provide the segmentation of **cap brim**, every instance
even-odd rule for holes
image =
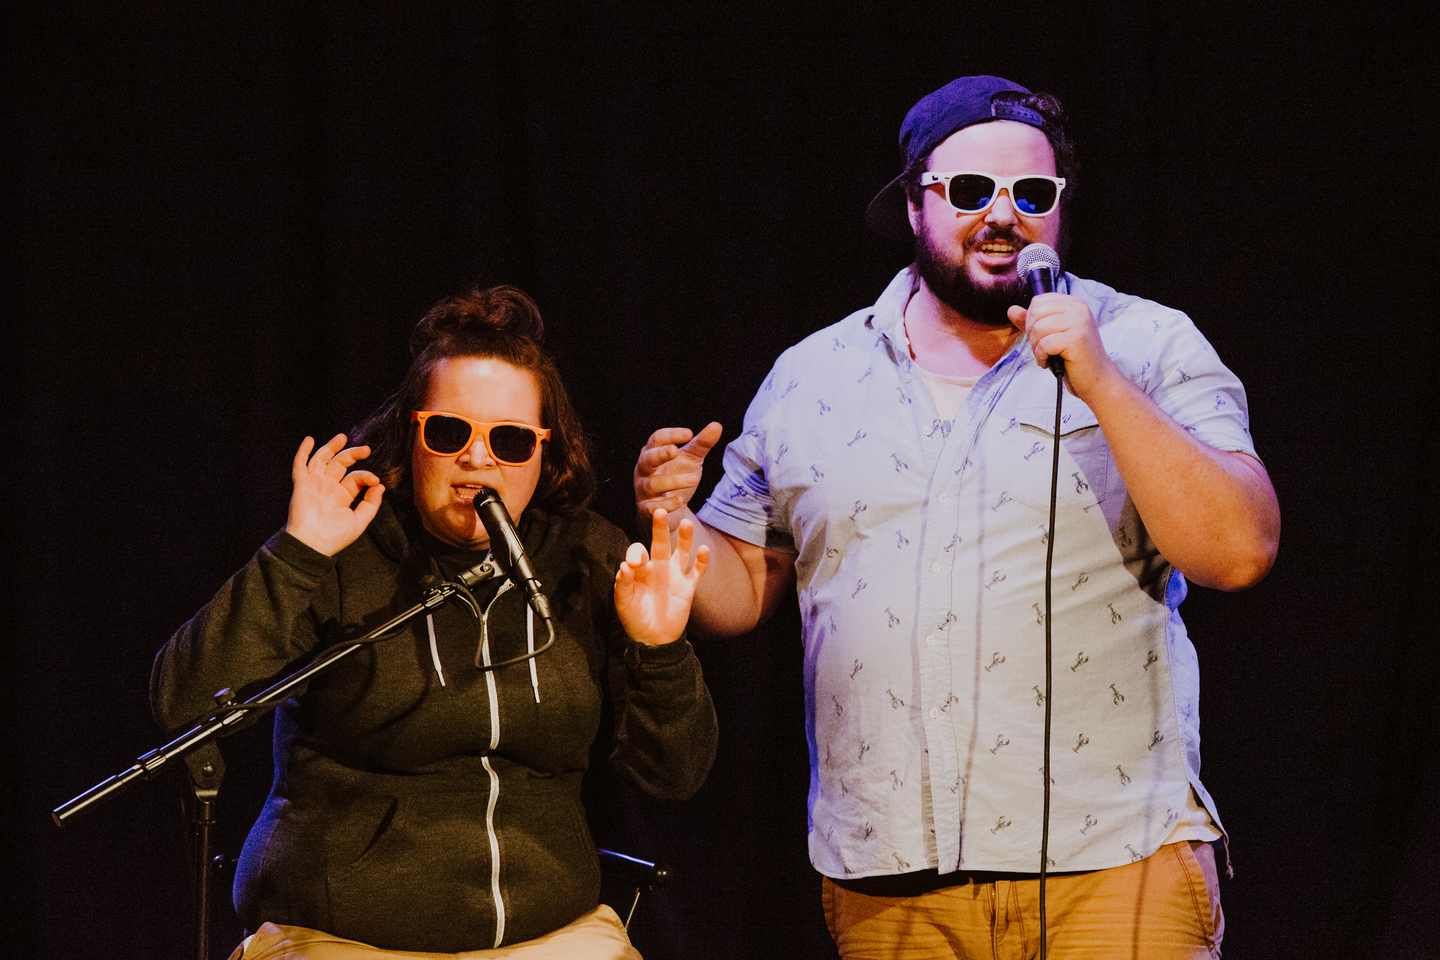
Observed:
[[[902,174],[894,179],[876,195],[869,205],[866,212],[866,223],[873,231],[887,238],[899,241],[909,241],[914,237],[908,216],[908,204]]]

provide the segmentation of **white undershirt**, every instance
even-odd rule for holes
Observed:
[[[903,346],[906,351],[915,361],[918,370],[935,407],[940,421],[951,421],[963,404],[969,391],[979,380],[979,375],[964,377],[944,375],[927,369],[916,354],[908,336],[907,324],[903,323],[896,327],[904,341]]]

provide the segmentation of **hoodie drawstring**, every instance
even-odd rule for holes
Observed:
[[[433,614],[427,614],[426,620],[429,638],[429,644],[436,673],[443,688],[446,684],[438,652],[438,647],[434,624]]]
[[[529,661],[529,668],[536,705],[540,703],[538,687],[538,675],[536,665],[536,659],[533,655],[535,651],[534,634],[534,614],[533,609],[527,602],[526,606],[527,616],[527,653],[532,655]]]

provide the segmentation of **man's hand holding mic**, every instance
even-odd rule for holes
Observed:
[[[1106,352],[1094,318],[1086,302],[1079,296],[1055,292],[1059,261],[1053,250],[1045,244],[1032,244],[1022,251],[1017,268],[1021,276],[1029,280],[1034,294],[1029,307],[1010,306],[1007,317],[1026,337],[1039,365],[1047,366],[1064,379],[1073,394],[1084,401],[1103,388],[1112,377],[1123,377]]]

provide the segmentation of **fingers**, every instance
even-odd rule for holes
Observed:
[[[1028,309],[1011,305],[1006,315],[1028,340],[1038,366],[1046,366],[1051,355],[1061,355],[1073,339],[1072,328],[1081,320],[1075,309],[1076,298],[1065,294],[1051,293],[1038,296],[1033,299]],[[1081,305],[1088,317],[1088,309]]]
[[[692,520],[685,518],[680,521],[678,528],[678,538],[676,546],[676,553],[683,561],[688,559],[692,554],[694,547],[695,526]]]
[[[352,499],[364,491],[368,497],[377,487],[383,491],[383,485],[376,474],[365,470],[356,470],[345,475],[341,481],[341,485],[350,495]]]
[[[647,441],[636,461],[635,476],[637,483],[643,478],[652,475],[680,455],[680,445],[692,440],[693,433],[690,429],[681,427],[672,427],[656,430]]]
[[[721,425],[717,422],[712,421],[698,434],[686,443],[682,451],[697,460],[702,461],[718,442],[723,432]]]
[[[292,461],[292,480],[298,480],[300,476],[305,470],[310,458],[310,453],[314,446],[314,437],[306,436],[302,441]]]
[[[653,433],[637,459],[633,480],[637,507],[643,517],[663,508],[674,522],[687,505],[702,480],[704,459],[718,442],[723,432],[721,424],[711,421],[698,435],[683,427],[661,428]]]
[[[311,467],[318,463],[321,467],[326,465],[341,452],[347,439],[344,433],[337,435],[317,450],[310,462]]]
[[[696,582],[708,567],[710,552],[708,545],[700,544],[690,570],[685,571],[694,542],[695,526],[689,519],[682,522],[678,549],[671,551],[667,519],[663,511],[652,520],[653,552],[648,552],[641,543],[631,543],[615,577],[614,593],[617,613],[627,634],[638,642],[655,645],[672,642],[682,635],[688,618]]]
[[[649,474],[678,457],[680,452],[679,447],[673,443],[654,447],[647,445],[637,459],[636,470],[637,476]]]
[[[642,450],[637,462],[636,471],[637,477],[654,472],[666,464],[683,456],[689,461],[701,463],[712,448],[717,444],[724,430],[719,422],[710,422],[698,435],[683,427],[661,428],[653,433]]]
[[[360,460],[366,459],[370,453],[370,446],[362,445],[343,449],[331,458],[330,465],[337,465],[342,469],[347,469]]]
[[[628,549],[624,564],[643,579],[651,579],[643,573],[648,571],[661,580],[666,579],[672,564],[684,573],[689,565],[694,550],[695,528],[693,521],[686,519],[680,521],[678,543],[672,551],[668,522],[669,518],[665,510],[657,509],[652,519],[652,540],[649,552],[641,543],[632,543]],[[701,553],[708,559],[709,551],[708,546],[702,545],[695,557],[698,566]],[[699,576],[691,570],[689,576]]]
[[[1064,382],[1066,390],[1087,404],[1118,386],[1125,377],[1108,353],[1095,318],[1086,302],[1078,296],[1053,293],[1037,297],[1032,301],[1026,320],[1026,336],[1038,365],[1047,367],[1052,357],[1061,357],[1065,360]]]
[[[632,570],[642,567],[648,562],[649,558],[646,550],[642,543],[632,543],[627,550],[625,562]]]
[[[694,436],[693,431],[685,427],[667,427],[656,430],[647,441],[645,450],[668,446],[675,446],[686,443]]]
[[[652,535],[651,556],[658,562],[664,563],[670,559],[671,551],[670,536],[668,522],[668,512],[663,508],[657,508],[652,515]],[[686,547],[682,542],[681,553],[686,552]]]
[[[1026,332],[1029,319],[1029,312],[1026,308],[1016,305],[1011,305],[1007,311],[1007,318],[1022,334]]]
[[[670,473],[652,474],[648,476],[637,477],[635,482],[637,497],[644,499],[655,499],[667,497],[682,491],[690,491],[697,486],[702,478],[701,470],[695,469]],[[682,504],[689,501],[689,492],[683,494],[677,502]]]
[[[695,523],[686,517],[679,525],[678,540],[675,555],[679,569],[685,572],[686,578],[692,582],[698,580],[708,566],[710,555],[710,547],[703,543],[697,549],[694,544],[695,536]],[[693,552],[693,563],[691,559]]]
[[[637,460],[635,471],[635,477],[637,482],[669,473],[665,468],[681,457],[682,448],[675,443],[653,445],[648,444],[643,448]],[[681,430],[687,440],[690,436],[690,430]],[[688,467],[688,462],[680,465]],[[657,435],[666,431],[659,431]]]
[[[355,505],[354,512],[357,521],[363,527],[367,526],[377,513],[382,501],[384,490],[384,485],[377,482],[367,487],[363,499]]]
[[[1029,343],[1038,365],[1045,366],[1048,358],[1048,354],[1040,342],[1040,338],[1035,328],[1036,324],[1036,319],[1031,310],[1018,306],[1010,306],[1007,312],[1007,317]]]

